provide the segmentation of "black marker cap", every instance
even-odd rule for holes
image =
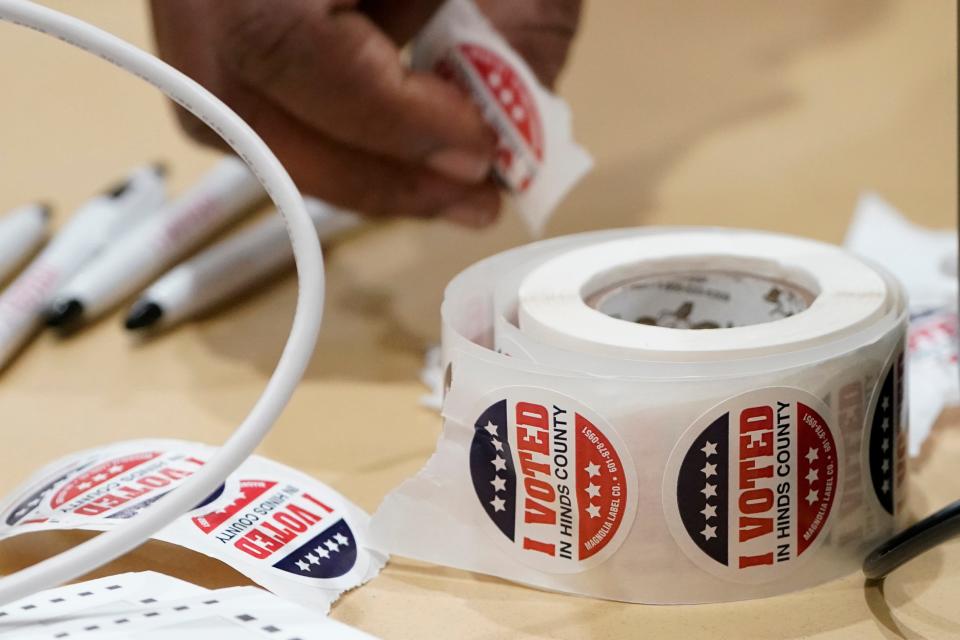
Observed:
[[[128,314],[124,324],[125,328],[129,330],[135,330],[149,327],[156,323],[163,315],[163,309],[156,303],[146,300],[142,300],[135,303]]]
[[[46,322],[47,326],[56,328],[67,329],[74,327],[81,321],[84,313],[84,308],[82,303],[74,299],[69,300],[56,303],[49,311],[46,318]]]
[[[124,195],[130,188],[132,183],[129,179],[125,179],[125,180],[116,184],[105,191],[106,196],[112,199],[117,199]]]
[[[162,177],[166,177],[169,172],[169,168],[168,164],[162,161],[157,161],[150,164],[157,176]]]

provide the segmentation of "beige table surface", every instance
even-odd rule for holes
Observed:
[[[956,207],[955,4],[947,0],[812,0],[801,3],[731,0],[718,3],[662,0],[595,0],[587,5],[584,29],[561,90],[575,108],[578,137],[597,155],[597,169],[558,211],[549,234],[632,224],[714,224],[780,230],[839,242],[859,191],[873,187],[916,220],[932,226],[953,226]],[[309,373],[262,453],[313,474],[372,511],[390,488],[416,471],[431,453],[439,428],[438,416],[417,406],[423,349],[438,339],[438,307],[444,282],[471,261],[525,241],[517,219],[506,219],[491,230],[475,234],[440,223],[397,222],[378,227],[336,247],[328,257],[329,298],[326,323]],[[71,450],[125,438],[168,435],[217,443],[229,433],[259,393],[286,335],[296,287],[289,277],[226,312],[145,344],[132,344],[112,317],[71,340],[42,335],[0,379],[0,423],[4,436],[0,489],[9,489],[39,464]],[[379,578],[338,602],[332,616],[386,638],[573,638],[596,637],[763,638],[960,637],[960,544],[950,544],[909,565],[886,582],[885,594],[853,577],[783,598],[716,606],[660,607],[625,605],[544,593],[486,577],[396,558]],[[106,65],[33,33],[2,25],[0,36],[0,211],[38,196],[54,200],[60,216],[96,188],[147,158],[162,158],[172,163],[174,185],[181,189],[216,158],[184,140],[159,94]],[[960,495],[960,439],[947,416],[913,476],[912,509],[920,514]],[[209,586],[243,583],[243,578],[220,564],[153,543],[106,569],[162,569]],[[146,47],[151,43],[143,3],[117,0],[51,1]],[[59,536],[4,545],[2,569],[14,569],[72,541]]]

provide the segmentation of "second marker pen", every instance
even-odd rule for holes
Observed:
[[[293,264],[293,253],[283,220],[275,211],[269,218],[211,247],[194,258],[175,267],[146,289],[131,309],[125,323],[130,330],[165,328],[201,313],[236,296]],[[305,203],[322,243],[335,236],[357,227],[361,224],[360,216],[340,210],[314,198],[305,198]]]
[[[232,156],[223,159],[193,187],[172,201],[155,216],[134,228],[73,277],[59,290],[50,306],[47,319],[48,325],[68,329],[100,315],[140,289],[154,277],[241,214],[249,210],[266,195],[257,179],[242,162]]]

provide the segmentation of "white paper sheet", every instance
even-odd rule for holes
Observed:
[[[115,638],[204,640],[226,637],[234,639],[272,638],[276,640],[370,640],[372,636],[327,618],[322,613],[287,602],[259,588],[245,587],[211,590],[155,572],[138,572],[117,575],[48,590],[0,608],[0,638],[34,639]]]

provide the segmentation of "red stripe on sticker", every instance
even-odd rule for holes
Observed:
[[[245,508],[254,500],[278,484],[272,481],[252,480],[242,480],[239,482],[240,488],[240,495],[228,504],[205,515],[193,517],[193,523],[207,535],[227,520],[231,518],[239,511]]]
[[[579,513],[579,558],[584,561],[603,549],[614,537],[622,521],[628,498],[626,480],[622,463],[616,450],[604,434],[580,413],[576,414],[577,506]]]
[[[803,554],[818,536],[829,516],[837,489],[838,462],[836,445],[824,419],[814,410],[801,402],[797,404],[798,426],[798,510],[797,548],[798,556]]]

